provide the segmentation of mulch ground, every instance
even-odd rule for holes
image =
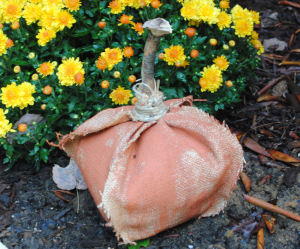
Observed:
[[[300,6],[292,7],[286,0],[281,4],[274,0],[247,0],[238,2],[242,5],[261,12],[264,22],[258,29],[262,39],[276,38],[286,43],[286,48],[280,52],[275,42],[263,56],[261,67],[253,74],[253,78],[242,103],[232,109],[218,114],[218,118],[225,121],[238,135],[245,149],[245,173],[251,181],[251,189],[247,194],[257,197],[292,212],[300,214],[300,164],[288,162],[300,156],[300,62]],[[31,171],[32,167],[22,163],[9,172],[0,171],[0,241],[9,248],[52,249],[107,248],[124,249],[128,246],[119,245],[112,231],[104,226],[105,222],[101,218],[87,191],[64,193],[58,192],[51,175],[52,165],[42,168],[38,173]],[[237,188],[224,211],[219,215],[212,217],[192,220],[182,225],[159,234],[151,238],[149,249],[168,248],[172,249],[195,248],[222,249],[257,248],[257,231],[263,227],[265,248],[288,249],[300,248],[300,223],[281,215],[263,209],[247,202],[243,196],[246,192],[245,185],[240,181]],[[274,233],[269,231],[262,217],[275,220]],[[58,157],[55,161],[62,166],[67,164],[66,157]]]

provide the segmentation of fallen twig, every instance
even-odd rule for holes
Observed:
[[[300,217],[299,215],[292,212],[286,210],[275,205],[269,203],[258,198],[257,198],[244,194],[244,196],[245,200],[254,205],[262,208],[266,210],[280,214],[297,221],[300,222]]]
[[[264,234],[264,230],[265,229],[261,228],[258,230],[257,237],[257,249],[265,249]]]
[[[75,194],[69,191],[63,190],[53,190],[54,194],[59,198],[64,201],[69,202],[71,201],[69,200],[63,196],[63,193],[68,195],[75,196]]]
[[[268,214],[263,214],[262,217],[265,223],[267,228],[271,234],[275,232],[275,227],[276,219],[270,215]]]
[[[277,78],[273,79],[266,84],[258,93],[258,95],[261,95],[268,91],[269,89],[275,85],[280,81],[286,77],[287,76],[283,75]]]
[[[298,29],[291,35],[288,45],[289,43],[289,47],[291,47],[295,40],[297,34],[300,33],[300,29]]]
[[[246,173],[242,172],[241,171],[240,176],[241,180],[244,186],[246,191],[249,192],[250,192],[251,188],[251,180],[247,175]]]
[[[291,6],[296,8],[300,8],[300,4],[298,3],[293,2],[289,1],[279,1],[278,4]]]

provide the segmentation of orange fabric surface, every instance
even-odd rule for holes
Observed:
[[[137,122],[131,121],[130,111],[133,107],[129,106],[106,110],[99,113],[81,125],[78,129],[66,136],[60,141],[60,145],[77,163],[82,173],[91,194],[101,213],[114,229],[118,238],[122,238],[125,243],[149,237],[166,229],[182,223],[194,217],[215,215],[223,209],[236,183],[243,164],[243,151],[235,136],[231,134],[228,128],[204,112],[194,107],[182,105],[186,102],[191,103],[191,99],[187,98],[183,100],[172,100],[165,103],[170,106],[170,110],[166,115],[156,122]]]

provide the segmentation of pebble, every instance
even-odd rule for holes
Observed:
[[[54,220],[50,219],[47,219],[42,225],[42,230],[48,230],[46,229],[55,230],[57,226],[57,224]]]
[[[1,194],[0,197],[0,202],[6,207],[8,207],[10,202],[10,198],[8,194],[9,193],[3,193],[5,194]]]

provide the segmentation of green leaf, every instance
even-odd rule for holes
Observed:
[[[138,241],[136,245],[132,245],[128,246],[128,249],[139,249],[143,247],[148,247],[150,244],[150,239],[145,239],[147,240]]]
[[[176,74],[176,78],[181,81],[185,83],[187,82],[186,75],[182,72],[177,72]]]
[[[49,151],[47,149],[43,148],[42,148],[39,153],[40,153],[40,158],[43,162],[47,163],[48,159],[48,157]]]

